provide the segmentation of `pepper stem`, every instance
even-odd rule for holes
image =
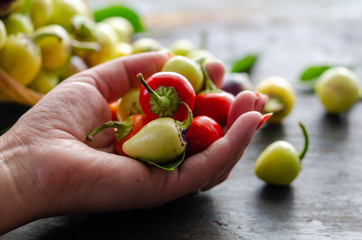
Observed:
[[[85,42],[79,41],[75,39],[71,39],[70,46],[71,44],[72,49],[79,50],[95,51],[99,51],[101,48],[100,44],[99,44],[95,42]]]
[[[159,106],[168,105],[169,103],[168,99],[166,98],[164,98],[156,93],[153,89],[152,90],[146,82],[142,74],[138,72],[137,77],[141,82],[142,84],[146,89],[149,94],[151,99],[153,100],[155,104]]]
[[[46,37],[55,37],[59,39],[57,40],[63,41],[61,42],[65,41],[64,37],[60,34],[59,34],[54,31],[55,32],[45,32],[37,33],[35,34],[31,37],[34,42],[37,42],[42,39]]]
[[[117,140],[117,141],[121,141],[124,137],[128,135],[128,134],[132,129],[132,121],[131,116],[124,121],[123,122],[119,121],[110,121],[98,127],[93,130],[87,135],[87,139],[88,141],[92,141],[94,135],[103,130],[109,128],[116,128],[116,131],[115,136]]]
[[[60,41],[65,43],[66,44],[70,45],[71,48],[77,50],[97,51],[99,51],[101,47],[98,43],[94,42],[82,42],[72,38],[68,38],[63,35],[56,32],[56,31],[53,31],[49,32],[45,32],[37,33],[32,36],[32,39],[35,43],[46,37],[54,37],[58,39]]]
[[[308,149],[309,143],[309,138],[308,133],[304,125],[300,122],[299,121],[299,126],[301,127],[304,137],[305,141],[304,142],[304,146],[302,150],[299,154],[299,157],[300,161],[303,159]]]
[[[176,111],[177,111],[180,100],[178,96],[178,94],[174,87],[169,87],[159,86],[155,91],[149,87],[149,86],[146,82],[141,73],[137,73],[137,77],[141,82],[149,94],[150,98],[150,111],[157,115],[159,117],[172,117]]]
[[[188,130],[192,122],[193,118],[192,110],[190,108],[187,104],[188,103],[186,103],[182,101],[180,101],[180,104],[186,105],[184,106],[186,107],[188,112],[188,116],[187,119],[180,123],[180,128],[182,133],[186,133]]]
[[[87,41],[95,41],[96,39],[96,37],[94,31],[93,21],[92,21],[89,19],[79,15],[77,16],[72,18],[71,23],[71,25],[72,31],[75,36],[75,38],[80,40]]]
[[[204,90],[202,92],[219,92],[222,91],[218,88],[216,86],[212,81],[207,72],[203,64],[200,61],[200,66],[203,74],[204,82]]]

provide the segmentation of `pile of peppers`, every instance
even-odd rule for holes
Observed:
[[[109,104],[112,120],[96,128],[87,136],[87,140],[92,140],[94,135],[105,128],[115,128],[114,142],[115,152],[120,155],[127,156],[166,170],[173,170],[182,163],[185,158],[203,151],[216,141],[223,136],[222,128],[226,125],[228,113],[235,96],[216,87],[208,75],[201,60],[191,60],[196,62],[196,67],[202,76],[202,88],[195,92],[193,85],[184,75],[175,71],[161,71],[154,74],[145,80],[142,73],[136,74],[142,86],[130,90],[117,101]]]

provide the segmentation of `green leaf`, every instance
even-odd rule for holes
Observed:
[[[324,71],[325,72],[328,69],[332,67],[333,66],[311,66],[304,70],[301,75],[300,78],[301,81],[313,81],[320,77]]]
[[[96,22],[99,22],[107,18],[117,16],[122,17],[128,20],[132,25],[136,33],[145,31],[140,17],[138,13],[128,7],[124,6],[116,5],[114,6],[110,6],[100,9],[96,10],[93,12],[94,18]]]
[[[184,151],[181,155],[174,160],[172,162],[163,164],[159,164],[146,160],[138,159],[141,161],[143,161],[149,164],[165,170],[171,171],[173,170],[182,163],[185,157],[185,152],[187,151]]]
[[[239,73],[243,72],[250,73],[250,72],[252,68],[255,64],[258,58],[258,55],[254,54],[250,54],[246,56],[239,60],[235,61],[232,67],[231,72],[235,73]]]

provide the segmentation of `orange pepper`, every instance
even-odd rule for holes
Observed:
[[[116,121],[118,120],[117,115],[117,110],[119,103],[119,101],[115,101],[109,104],[109,108],[111,113],[111,119],[112,121]]]

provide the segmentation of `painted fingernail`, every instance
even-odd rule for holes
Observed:
[[[264,124],[273,114],[274,113],[268,113],[263,115],[261,120],[258,124],[256,131],[258,131]]]

